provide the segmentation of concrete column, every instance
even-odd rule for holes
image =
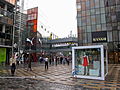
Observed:
[[[7,11],[7,5],[5,5],[4,10]],[[6,17],[7,13],[7,12],[5,12],[4,14]]]
[[[2,33],[5,33],[5,27],[7,26],[3,25],[2,29]],[[2,43],[5,44],[5,39],[2,39]]]

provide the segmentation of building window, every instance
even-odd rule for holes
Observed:
[[[100,7],[99,4],[99,0],[95,0],[95,8],[99,8]]]
[[[106,31],[106,24],[102,24],[102,31]]]
[[[112,31],[108,31],[110,32],[107,32],[108,40],[108,42],[112,42],[113,41],[112,38]]]
[[[86,32],[86,26],[83,26],[82,29],[83,32]]]
[[[91,26],[87,26],[87,31],[85,32],[91,32]]]
[[[112,26],[109,22],[107,25],[107,30],[112,30]]]
[[[118,31],[113,31],[113,41],[118,41],[118,37],[119,39],[118,35]]]
[[[91,16],[87,16],[87,25],[90,25],[91,24],[90,17]]]
[[[91,22],[92,24],[96,24],[96,22],[95,15],[94,15],[92,16],[91,17]]]
[[[84,11],[82,11],[82,17],[85,16],[86,16],[86,12]]]
[[[101,23],[106,23],[106,21],[105,14],[101,14]]]
[[[96,15],[96,24],[100,24],[100,15]]]
[[[100,0],[100,7],[105,7],[104,4],[104,0]]]
[[[96,31],[96,25],[92,25],[92,32]]]
[[[87,43],[87,35],[86,34],[88,33],[83,33],[83,43]]]
[[[77,15],[78,18],[81,17],[81,12],[78,12]]]
[[[77,21],[78,26],[82,26],[81,22],[81,18],[78,18]]]
[[[116,13],[116,17],[118,22],[120,22],[120,11]]]
[[[77,10],[81,11],[81,4],[79,3],[77,3]]]
[[[95,13],[95,9],[91,9],[90,12],[91,10],[91,15],[94,15]]]
[[[119,41],[120,39],[120,30],[119,32]]]
[[[87,33],[87,37],[88,43],[91,43],[92,42],[92,38],[91,33]]]
[[[90,7],[90,1],[88,1],[90,0],[86,1],[86,9],[87,11]]]
[[[97,27],[96,31],[101,31],[101,25],[97,25]]]
[[[102,13],[105,13],[105,8],[100,8],[100,12]]]
[[[86,7],[85,2],[82,2],[81,5],[82,11],[86,10]]]
[[[120,0],[116,0],[116,4],[119,5],[120,5]]]
[[[100,14],[100,9],[98,9],[100,8],[96,9],[96,14]]]
[[[81,18],[82,22],[82,26],[85,26],[86,24],[86,17],[83,17]]]
[[[87,16],[90,15],[90,10],[87,10],[86,13]]]

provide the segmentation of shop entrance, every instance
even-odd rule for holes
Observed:
[[[120,52],[109,52],[108,55],[108,63],[111,64],[120,64]]]

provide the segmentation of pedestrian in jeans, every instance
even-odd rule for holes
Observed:
[[[14,54],[10,59],[11,72],[11,74],[13,77],[16,69],[16,60]]]
[[[45,70],[48,70],[48,58],[47,57],[43,59],[45,59]]]

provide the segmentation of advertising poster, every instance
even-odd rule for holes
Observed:
[[[3,62],[7,61],[6,60],[6,48],[0,48],[0,63]]]
[[[38,12],[38,7],[33,8],[29,9],[27,11],[28,18],[27,21],[28,24],[32,24],[31,29],[32,27],[32,32],[37,32],[37,24]]]

